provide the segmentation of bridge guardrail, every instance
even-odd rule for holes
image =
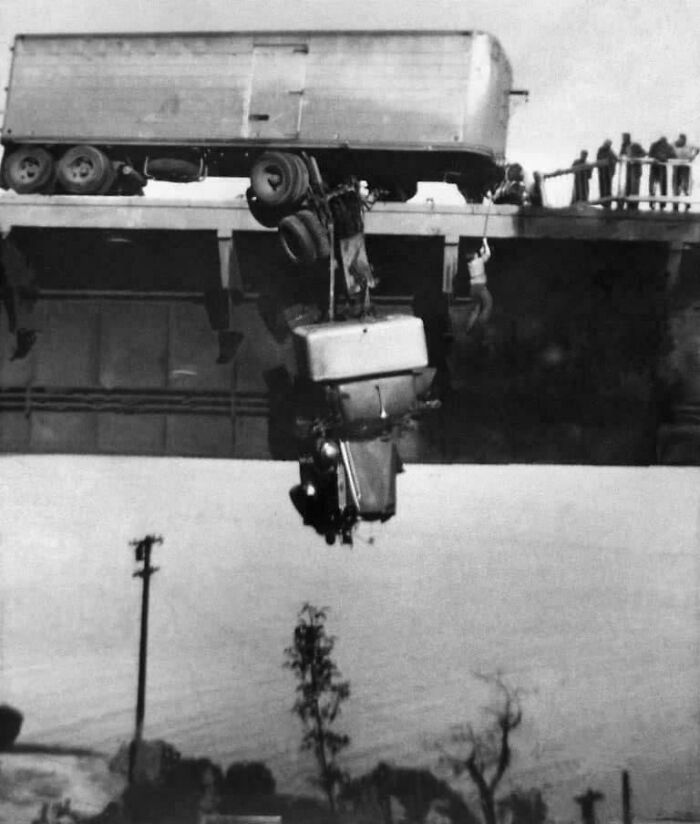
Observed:
[[[579,203],[637,210],[641,204],[650,209],[664,209],[667,204],[674,210],[687,210],[700,205],[700,197],[693,192],[693,161],[677,159],[661,162],[648,157],[640,158],[623,157],[617,161],[610,182],[610,193],[601,192],[601,176],[599,170],[610,166],[606,161],[595,161],[546,173],[535,172],[535,180],[544,206],[559,208]],[[589,174],[588,186],[581,186],[576,193],[575,174]]]

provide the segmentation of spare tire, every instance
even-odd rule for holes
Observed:
[[[304,221],[295,213],[284,218],[279,225],[279,234],[282,247],[291,261],[298,265],[312,265],[317,259],[317,240]]]
[[[173,182],[189,183],[199,181],[202,177],[202,167],[201,163],[180,158],[166,157],[161,157],[147,160],[147,169],[148,175],[158,180]]]
[[[309,180],[308,171],[302,159],[293,154],[282,152],[267,152],[256,161],[251,170],[251,186],[255,195],[263,205],[279,207],[283,206],[292,207],[298,204],[304,198],[309,186]]]

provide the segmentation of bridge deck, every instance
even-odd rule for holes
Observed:
[[[461,237],[480,237],[484,232],[486,221],[489,238],[564,239],[639,242],[664,242],[674,244],[700,244],[700,214],[666,211],[662,212],[606,210],[591,206],[564,209],[524,208],[507,205],[494,206],[470,204],[451,206],[428,203],[379,203],[366,215],[366,233],[381,235],[442,236],[452,243]],[[0,195],[0,230],[7,231],[14,226],[33,227],[141,230],[212,230],[222,237],[237,231],[254,232],[274,231],[263,227],[251,216],[242,198],[225,201],[168,200],[128,197],[29,196]]]

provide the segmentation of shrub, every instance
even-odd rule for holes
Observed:
[[[367,816],[373,811],[380,814],[385,822],[391,821],[391,799],[398,801],[405,811],[408,820],[422,822],[436,801],[443,802],[444,810],[454,824],[478,824],[477,819],[458,793],[451,789],[449,785],[435,777],[429,770],[396,767],[380,762],[374,770],[347,783],[341,791],[340,799],[344,806],[349,806],[357,816]]]
[[[255,795],[274,795],[276,787],[276,781],[270,769],[262,762],[246,762],[233,762],[226,771],[224,785],[226,791],[236,795],[246,796]]]

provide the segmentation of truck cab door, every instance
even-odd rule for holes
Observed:
[[[253,50],[251,88],[247,122],[247,136],[251,139],[298,139],[301,129],[302,106],[308,50],[307,43],[299,43],[255,44]]]

